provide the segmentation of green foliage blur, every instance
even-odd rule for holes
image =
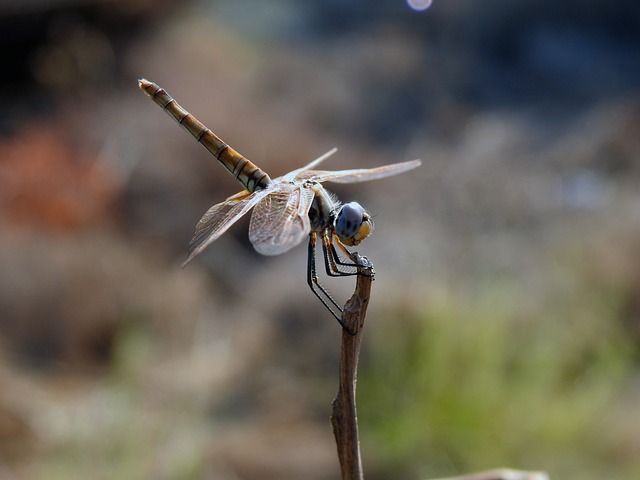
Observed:
[[[481,288],[472,298],[459,295],[442,295],[413,310],[406,309],[390,312],[385,327],[369,330],[371,347],[362,365],[358,384],[359,412],[366,464],[375,465],[376,478],[429,478],[455,475],[503,466],[527,470],[546,469],[552,478],[597,479],[619,479],[640,478],[640,458],[625,450],[624,438],[616,434],[616,404],[622,400],[624,382],[630,377],[633,359],[631,346],[618,321],[618,302],[612,293],[597,295],[587,288],[564,302],[543,304],[525,313],[526,300],[509,286]]]

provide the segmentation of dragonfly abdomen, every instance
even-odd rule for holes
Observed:
[[[224,165],[249,192],[264,188],[271,183],[270,177],[252,162],[233,149],[175,101],[166,91],[155,83],[140,78],[139,86],[148,96],[191,134],[200,143]]]

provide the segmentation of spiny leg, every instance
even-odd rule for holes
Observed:
[[[343,276],[350,276],[357,275],[357,271],[348,271],[342,270],[338,267],[341,266],[356,268],[358,265],[352,262],[351,263],[342,261],[339,256],[331,239],[330,234],[324,233],[322,236],[322,243],[325,267],[327,275],[336,277]]]
[[[316,237],[314,232],[312,232],[309,239],[308,250],[307,282],[312,291],[346,331],[352,335],[356,334],[344,323],[343,324],[342,315],[343,309],[333,298],[330,294],[319,282],[317,276],[315,260],[315,255]],[[324,298],[328,299],[339,313],[338,314]]]
[[[324,287],[319,283],[317,275],[315,259],[316,236],[313,231],[309,236],[308,251],[307,282],[313,292],[321,301],[330,312],[340,321],[340,317],[327,302],[321,294],[323,294],[340,313],[342,313],[342,309],[341,307]]]

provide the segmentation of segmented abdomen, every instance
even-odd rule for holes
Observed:
[[[145,79],[139,79],[139,86],[147,95],[190,133],[210,152],[240,181],[249,192],[264,188],[271,182],[270,177],[260,168],[233,149],[182,107],[162,88],[156,84]]]

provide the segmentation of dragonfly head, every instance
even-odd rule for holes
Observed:
[[[344,245],[351,246],[357,245],[373,231],[374,226],[371,218],[361,205],[355,202],[351,202],[343,205],[338,212],[335,223],[335,232],[339,239]]]

